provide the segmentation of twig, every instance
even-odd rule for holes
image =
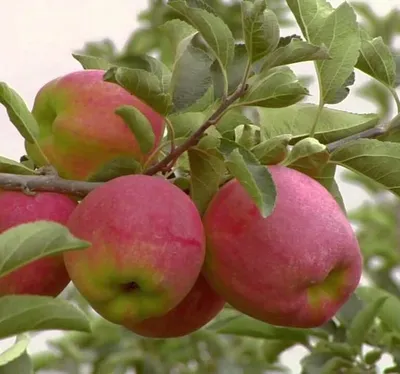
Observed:
[[[154,175],[160,171],[164,171],[167,169],[172,167],[174,163],[179,157],[181,155],[191,147],[195,146],[200,140],[205,131],[210,127],[216,124],[225,112],[230,106],[232,104],[246,92],[247,86],[246,84],[240,84],[236,90],[229,96],[227,98],[223,99],[220,105],[212,115],[204,122],[202,126],[198,129],[183,143],[179,146],[175,147],[174,150],[159,162],[153,166],[144,171],[144,174],[149,175]]]
[[[21,175],[4,173],[0,173],[0,187],[2,190],[27,191],[32,192],[39,191],[56,192],[64,194],[67,194],[79,197],[83,197],[96,188],[104,183],[98,182],[90,182],[70,180],[65,179],[52,175]]]
[[[52,167],[46,167],[37,170],[36,175],[23,175],[4,173],[0,173],[0,190],[21,191],[30,194],[37,192],[55,192],[83,198],[96,188],[102,185],[104,182],[91,182],[70,180],[59,177]],[[228,107],[238,98],[242,95],[245,90],[245,86],[240,86],[233,94],[223,101],[219,107],[199,129],[194,134],[157,164],[146,170],[144,174],[152,175],[170,166],[173,161],[189,148],[197,144],[205,130],[211,126],[217,123]],[[388,133],[394,130],[400,129],[400,113],[388,124],[378,126],[336,141],[326,145],[328,152],[332,152],[354,140],[365,138],[375,138]]]
[[[341,147],[353,141],[360,139],[367,138],[371,139],[376,138],[384,134],[385,134],[386,130],[382,127],[381,126],[377,126],[377,127],[362,131],[362,132],[349,136],[339,140],[333,142],[326,145],[327,149],[327,151],[331,153],[332,152]]]
[[[394,130],[400,129],[400,113],[399,112],[389,123],[385,124],[379,125],[373,128],[362,131],[358,133],[338,140],[334,142],[330,143],[326,145],[327,149],[330,153],[343,146],[353,141],[360,139],[373,139],[391,132]]]

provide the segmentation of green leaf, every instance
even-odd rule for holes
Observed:
[[[0,102],[6,109],[10,120],[25,140],[30,143],[35,143],[35,139],[39,132],[39,128],[37,123],[34,117],[27,107],[23,99],[19,96],[17,92],[15,91],[4,82],[0,82]]]
[[[266,8],[266,0],[255,0],[254,2],[248,1],[243,1],[241,4],[242,22],[243,32],[248,54],[252,62],[254,62],[262,58],[276,48],[280,40],[280,32],[278,18],[272,10]]]
[[[136,56],[151,52],[157,45],[159,41],[160,35],[157,29],[153,27],[144,27],[136,30],[131,34],[124,47],[124,51],[126,55],[136,55]]]
[[[153,75],[157,77],[161,85],[161,89],[164,94],[168,93],[171,79],[171,72],[169,68],[161,61],[151,56],[147,55],[128,55],[128,56],[117,58],[119,59],[114,60],[114,64],[109,67],[116,66],[126,67],[132,69],[144,70]]]
[[[191,175],[190,188],[191,197],[201,214],[203,214],[213,196],[218,190],[226,169],[225,168],[223,159],[216,151],[211,149],[206,151],[197,147],[192,147],[188,151]]]
[[[20,159],[20,164],[24,167],[28,169],[29,170],[24,169],[23,173],[18,172],[15,174],[19,174],[28,173],[30,169],[31,172],[35,169],[35,165],[32,159],[30,159],[27,155],[23,155]],[[14,168],[14,166],[9,162],[10,160],[6,158],[3,158],[3,162],[4,162],[3,166],[4,170],[18,170]],[[19,169],[19,166],[18,169],[19,170],[22,171],[22,169]],[[12,160],[10,161],[14,162],[16,161]]]
[[[206,119],[204,113],[200,112],[187,112],[183,113],[177,113],[171,114],[168,118],[173,128],[175,138],[186,138],[195,131],[203,124]]]
[[[23,175],[33,175],[35,174],[34,170],[33,170],[19,162],[0,156],[0,173],[20,174]]]
[[[234,335],[239,336],[266,339],[274,339],[303,342],[307,341],[309,331],[306,329],[286,328],[274,326],[252,318],[245,315],[241,315],[235,318],[230,318],[224,323],[218,323],[212,324],[207,328],[220,334]]]
[[[334,93],[332,90],[332,94],[326,99],[325,104],[337,104],[341,102],[349,95],[350,91],[349,85],[350,86],[352,86],[355,82],[355,75],[354,71],[352,71],[348,78],[345,81],[342,86],[340,86]]]
[[[171,81],[171,91],[173,104],[176,111],[181,111],[191,106],[204,96],[212,83],[210,68],[213,62],[211,58],[203,49],[196,47],[190,42],[189,43],[185,40],[181,42],[184,43],[185,47],[182,51],[178,52],[178,56],[174,66]]]
[[[296,76],[290,68],[285,66],[283,67],[279,67],[269,70],[267,74],[255,75],[248,80],[249,88],[243,97],[240,101],[241,105],[246,106],[256,106],[277,108],[286,107],[296,103],[304,98],[304,96],[308,94],[308,90],[301,84]]]
[[[335,182],[336,165],[331,163],[327,163],[318,173],[318,174],[313,176],[313,179],[317,180],[320,184],[324,186],[331,194],[342,209],[342,210],[346,215],[346,209],[341,192],[336,181]]]
[[[396,66],[395,61],[389,46],[384,43],[382,37],[371,38],[365,30],[361,29],[360,33],[361,37],[361,42],[360,55],[356,65],[356,67],[365,73],[378,80],[387,86],[394,87],[396,76]]]
[[[208,12],[213,14],[216,16],[218,16],[218,14],[215,9],[214,6],[209,4],[208,0],[185,0],[186,3],[189,7],[193,8],[202,9],[208,11]]]
[[[264,71],[273,67],[278,66],[291,64],[301,62],[319,60],[325,60],[330,58],[329,53],[325,45],[317,46],[301,40],[296,39],[292,39],[289,44],[286,45],[277,49],[271,53],[263,60],[263,64],[262,69]]]
[[[123,67],[111,67],[105,74],[104,79],[107,81],[119,84],[129,92],[141,99],[155,110],[161,114],[165,114],[168,113],[171,107],[171,98],[168,93],[164,93],[164,88],[162,83],[158,77],[154,74],[142,69],[134,69]]]
[[[241,147],[236,143],[225,139],[221,139],[221,145],[220,149],[225,159],[225,164],[229,171],[239,182],[251,197],[254,202],[259,209],[260,213],[264,218],[269,216],[274,210],[276,199],[276,190],[274,182],[270,173],[266,167],[260,164],[253,154],[245,148]]]
[[[80,50],[80,54],[104,58],[108,60],[113,58],[116,54],[117,51],[114,42],[108,38],[94,42],[93,41],[85,43],[84,48]]]
[[[373,365],[378,362],[381,358],[383,354],[383,352],[378,349],[375,349],[365,354],[364,359],[365,362],[369,365]]]
[[[393,99],[390,90],[379,82],[375,80],[371,80],[358,87],[355,92],[361,97],[366,100],[375,104],[377,108],[377,114],[380,118],[384,118],[390,113]]]
[[[343,357],[334,357],[330,359],[323,365],[319,374],[335,374],[342,371],[340,369],[346,368],[350,368],[354,365],[352,365],[352,360],[341,358]]]
[[[354,346],[361,347],[368,332],[383,305],[387,299],[387,297],[380,297],[373,302],[369,304],[358,313],[354,318],[348,328],[347,333],[347,341],[350,345]]]
[[[346,342],[341,342],[325,340],[320,340],[316,345],[315,350],[321,352],[331,352],[338,356],[339,356],[346,359],[353,359],[357,352],[354,349],[351,345]]]
[[[307,0],[300,2],[296,0],[286,0],[299,25],[304,35],[308,41],[316,45],[326,45],[331,59],[322,61],[317,61],[316,65],[320,84],[320,96],[323,103],[328,103],[337,98],[337,91],[341,88],[352,72],[359,56],[360,40],[358,26],[355,13],[351,6],[344,1],[337,9],[333,9],[329,3],[325,0]]]
[[[235,109],[231,109],[225,113],[217,123],[216,128],[224,137],[229,137],[229,139],[234,140],[234,131],[237,126],[248,124],[252,124],[251,120],[247,117],[239,110]]]
[[[197,101],[185,109],[183,112],[206,112],[215,105],[214,92],[213,86],[211,85],[203,96]]]
[[[0,366],[0,374],[16,374],[14,373],[23,374],[34,374],[33,367],[30,356],[29,356],[27,352],[25,352],[17,358],[2,366]]]
[[[166,36],[170,42],[173,52],[174,60],[176,59],[176,55],[178,48],[179,44],[185,39],[189,37],[193,37],[198,31],[190,25],[188,23],[178,19],[172,19],[158,27],[162,34]]]
[[[139,145],[141,151],[145,154],[149,153],[153,149],[155,142],[155,135],[152,127],[147,117],[143,115],[141,111],[133,106],[127,105],[123,105],[116,109],[115,113],[122,118],[129,128],[134,135]]]
[[[4,338],[31,331],[52,330],[73,330],[85,332],[90,332],[90,323],[86,315],[71,303],[62,299],[43,296],[19,295],[8,295],[0,298],[0,338]]]
[[[222,71],[220,66],[216,60],[211,67],[211,72],[213,80],[214,86],[214,97],[217,99],[221,98],[225,95],[226,85],[225,79],[227,78],[228,87],[227,88],[227,94],[232,94],[243,80],[246,69],[248,62],[248,56],[246,48],[244,44],[236,44],[234,58],[228,66],[226,71]]]
[[[222,69],[224,69],[228,66],[232,59],[234,54],[234,39],[229,28],[222,20],[211,13],[203,9],[188,7],[184,0],[170,0],[167,4],[184,17],[186,21],[199,31],[202,36],[213,52],[220,64]]]
[[[101,168],[92,174],[88,179],[89,182],[105,182],[120,176],[135,174],[140,174],[143,170],[142,166],[137,160],[132,157],[128,156],[120,156],[113,159],[101,166]]]
[[[364,175],[377,182],[395,194],[400,196],[400,143],[384,142],[374,139],[360,139],[351,142],[339,148],[332,153],[330,161],[356,172]]]
[[[172,183],[182,190],[183,191],[190,191],[190,185],[191,181],[189,177],[178,177],[174,179]]]
[[[272,165],[277,164],[284,160],[288,153],[288,146],[290,141],[292,137],[289,133],[270,138],[264,141],[252,148],[252,152],[262,165]]]
[[[308,136],[313,122],[319,110],[317,105],[305,103],[299,103],[283,109],[271,108],[262,108],[258,109],[261,129],[265,138],[271,138],[275,136],[286,134],[293,134],[293,140],[296,141]],[[324,144],[332,142],[376,126],[379,121],[379,117],[375,114],[359,114],[327,108],[323,108],[320,114],[316,132],[314,137]]]
[[[317,68],[319,75],[321,90],[321,99],[326,103],[331,101],[335,96],[337,91],[346,81],[352,72],[359,56],[359,49],[361,44],[356,16],[355,12],[349,4],[344,2],[327,17],[319,32],[311,41],[317,45],[324,44],[328,47],[328,50],[331,60],[317,61]]]
[[[161,61],[151,56],[144,55],[140,57],[143,63],[143,69],[154,75],[158,78],[161,83],[161,88],[164,93],[168,93],[172,74],[168,67]]]
[[[4,351],[0,354],[0,367],[6,365],[12,361],[23,355],[26,351],[28,347],[29,341],[30,340],[28,335],[26,334],[22,334],[18,336],[17,335],[15,343],[9,348]]]
[[[301,374],[335,374],[339,372],[338,370],[343,367],[348,368],[352,366],[352,361],[344,359],[341,357],[336,357],[336,354],[332,352],[313,352],[301,359],[301,364],[303,368]]]
[[[327,17],[318,34],[311,40],[316,44],[320,44],[324,43],[328,48],[329,55],[331,56],[331,60],[317,61],[317,67],[321,89],[321,97],[324,103],[328,103],[334,100],[337,91],[346,81],[352,72],[359,56],[359,50],[361,45],[359,32],[356,15],[353,9],[348,3],[344,2]]]
[[[365,303],[361,300],[357,294],[358,293],[353,293],[349,299],[339,310],[336,314],[335,316],[343,325],[348,326],[358,314],[365,306]]]
[[[400,316],[398,312],[400,309],[400,302],[399,298],[388,292],[382,289],[375,287],[363,286],[359,286],[356,291],[357,296],[363,301],[367,303],[373,303],[383,298],[387,298],[383,305],[378,312],[378,316],[382,321],[390,330],[395,332],[400,333]]]
[[[296,344],[296,342],[284,340],[277,339],[277,340],[266,340],[262,350],[263,355],[268,363],[274,363],[278,361],[279,357],[282,353]]]
[[[327,0],[305,0],[301,1],[295,0],[286,0],[286,1],[298,24],[304,36],[307,40],[312,41],[315,37],[320,31],[325,22],[327,17],[333,12],[333,8]]]
[[[308,137],[308,138],[303,139],[296,143],[286,158],[283,162],[284,165],[297,170],[312,177],[318,175],[322,169],[327,163],[329,159],[329,154],[325,145],[321,144],[317,139]]]
[[[235,140],[238,144],[247,149],[249,149],[255,146],[260,143],[260,129],[258,126],[246,124],[235,128]]]
[[[61,253],[66,251],[83,249],[89,247],[90,243],[79,239],[72,235],[67,227],[55,222],[43,221],[35,221],[37,222],[26,223],[16,226],[7,230],[0,234],[0,276],[4,276],[12,271],[33,261],[47,256]]]
[[[213,149],[217,149],[219,147],[220,143],[221,134],[213,127],[211,127],[207,129],[197,145],[198,148],[205,150]]]
[[[115,65],[105,59],[101,57],[99,57],[88,55],[73,53],[72,56],[81,64],[84,69],[93,69],[106,70],[110,68]]]

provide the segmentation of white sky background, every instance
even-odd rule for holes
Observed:
[[[0,38],[2,55],[0,59],[0,81],[4,81],[17,91],[31,108],[36,92],[47,82],[58,76],[81,69],[80,64],[71,57],[71,53],[83,47],[85,42],[109,38],[114,41],[118,48],[122,47],[128,36],[137,25],[136,17],[139,12],[147,7],[147,0],[119,0],[115,1],[103,0],[70,0],[66,1],[42,0],[1,0],[0,17]],[[10,123],[4,108],[0,106],[0,155],[17,160],[24,152],[23,139]],[[367,196],[360,188],[342,183],[340,185],[348,210],[364,202]],[[358,112],[371,112],[375,110],[369,102],[352,96],[335,108]],[[378,14],[384,14],[394,7],[400,8],[400,0],[369,0],[368,3],[372,5]],[[298,362],[300,350],[285,356],[285,363],[291,364],[294,373],[298,373]],[[310,73],[313,65],[303,64],[297,66],[295,70]],[[44,345],[36,338],[34,352]],[[313,101],[318,97],[317,87],[312,87]],[[358,74],[356,84],[367,79]],[[331,0],[332,6],[337,6],[343,1]],[[5,346],[6,342],[0,342],[0,348]],[[287,34],[298,31],[289,29]]]

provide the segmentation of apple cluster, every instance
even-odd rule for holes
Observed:
[[[66,225],[75,236],[91,243],[90,248],[42,258],[22,267],[0,279],[0,294],[27,294],[57,296],[71,281],[96,312],[108,320],[143,336],[159,338],[184,336],[199,329],[215,317],[227,303],[242,313],[270,324],[303,328],[320,326],[329,320],[348,299],[359,283],[362,270],[362,258],[356,238],[347,217],[330,193],[319,183],[305,174],[281,165],[268,165],[277,190],[276,206],[272,214],[264,219],[248,193],[235,178],[220,187],[202,216],[189,195],[163,177],[137,174],[117,177],[97,187],[81,201],[60,193],[42,192],[31,195],[22,192],[4,191],[0,193],[0,232],[22,223],[40,220],[50,220]],[[160,144],[164,131],[164,118],[119,85],[104,81],[102,70],[86,70],[72,73],[49,82],[38,92],[32,112],[40,126],[39,151],[37,145],[27,144],[27,154],[39,166],[44,165],[42,151],[63,178],[87,181],[103,166],[119,156],[133,157],[141,163],[145,162]],[[123,105],[133,105],[149,120],[155,136],[154,148],[144,155],[135,137],[115,109]]]

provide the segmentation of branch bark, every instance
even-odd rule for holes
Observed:
[[[12,190],[29,192],[40,192],[38,191],[55,192],[71,195],[79,197],[83,197],[96,188],[103,184],[102,182],[90,182],[71,180],[64,179],[53,175],[21,175],[4,173],[0,173],[0,188],[3,190]]]
[[[55,192],[83,198],[92,191],[103,184],[103,182],[88,182],[64,179],[51,171],[47,174],[41,175],[23,175],[4,173],[0,173],[0,189],[14,191],[23,191],[27,193],[44,192]],[[198,143],[202,135],[210,126],[215,125],[222,116],[227,108],[243,94],[245,90],[245,86],[240,86],[233,94],[223,101],[219,107],[209,118],[193,135],[157,164],[146,170],[143,174],[153,175],[160,171],[172,166],[173,162],[183,153],[191,147]],[[330,153],[343,146],[355,140],[366,138],[376,138],[390,131],[400,128],[400,114],[386,126],[381,125],[361,132],[334,142],[327,144],[327,149]]]
[[[200,141],[202,136],[208,128],[216,124],[230,106],[246,92],[247,86],[244,82],[237,87],[237,88],[231,95],[224,99],[222,101],[220,105],[212,115],[203,123],[201,127],[192,134],[186,141],[176,148],[163,159],[159,162],[153,166],[144,171],[144,174],[149,175],[153,175],[161,171],[165,171],[166,168],[171,168],[176,160],[186,151],[190,148],[194,146]]]
[[[386,130],[382,127],[378,126],[376,127],[371,129],[365,130],[359,133],[344,138],[328,144],[326,145],[327,149],[328,152],[331,153],[337,149],[353,141],[360,139],[366,138],[373,139],[378,137],[386,133]]]
[[[353,141],[360,139],[373,139],[383,135],[389,132],[400,129],[400,113],[399,112],[389,123],[385,124],[379,125],[373,128],[362,131],[358,133],[341,139],[326,145],[328,153],[331,153],[337,149]]]

